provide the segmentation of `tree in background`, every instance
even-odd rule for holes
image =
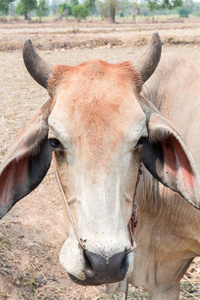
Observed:
[[[37,16],[39,17],[39,21],[40,23],[42,19],[42,15],[43,17],[45,13],[48,9],[46,2],[46,0],[39,0],[39,2],[37,6]]]
[[[136,9],[136,15],[139,16],[140,15],[141,3],[138,1],[137,0],[134,4],[134,8]]]
[[[58,12],[59,12],[61,19],[65,16],[67,20],[68,16],[72,15],[72,5],[69,4],[65,2],[63,4],[62,2],[59,6]]]
[[[192,10],[193,15],[200,17],[200,2],[196,3],[197,2],[194,3],[193,1],[193,12]]]
[[[183,3],[182,0],[163,0],[162,4],[161,2],[161,7],[166,8],[164,9],[168,9],[170,10],[175,8],[178,7],[182,6]]]
[[[159,0],[147,0],[147,3],[149,4],[147,4],[152,14],[152,21],[154,24],[155,19],[154,15],[155,11],[159,9],[160,7],[160,5]]]
[[[11,2],[15,1],[13,0],[0,0],[0,10],[3,14],[4,21],[5,23],[6,17],[5,19],[6,15],[8,15],[9,11],[9,9]]]
[[[117,11],[119,10],[120,17],[121,15],[123,18],[128,10],[128,15],[129,15],[133,16],[133,12],[134,12],[134,17],[136,14],[136,16],[140,15],[141,1],[139,0],[98,0],[97,2],[97,6],[100,13],[102,19],[109,16],[112,22],[115,22]]]
[[[53,15],[56,15],[58,13],[59,5],[63,2],[60,0],[51,0],[51,5],[50,5]]]
[[[16,15],[16,5],[17,5],[16,1],[14,1],[10,3],[9,8],[9,14],[12,18],[13,17]]]
[[[16,9],[16,13],[20,15],[24,15],[25,20],[30,20],[30,13],[32,10],[37,8],[37,0],[20,0],[20,1],[17,5]]]
[[[163,8],[169,10],[171,10],[177,7],[183,6],[182,5],[182,0],[151,0],[147,0],[148,6],[152,14],[152,21],[153,23],[155,19],[154,16],[155,11],[160,9]]]
[[[72,7],[76,5],[79,5],[79,1],[77,0],[70,0],[70,4]]]
[[[180,7],[178,12],[180,17],[183,18],[188,18],[190,14],[198,15],[198,13],[195,12],[199,12],[199,15],[200,15],[199,7],[198,6],[200,3],[194,3],[193,0],[184,0],[183,3],[182,7],[181,8]]]
[[[81,5],[78,0],[67,0],[67,1],[60,4],[59,7],[58,11],[60,15],[60,16],[62,20],[62,17],[66,16],[66,19],[69,15],[73,15],[79,21],[82,19],[84,19],[89,15],[87,7],[88,8],[93,6],[91,5],[93,4],[89,3],[96,0],[86,0],[86,2],[85,3]],[[86,4],[87,2],[87,6]]]
[[[102,19],[109,17],[113,23],[115,21],[116,15],[126,18],[131,18],[137,21],[139,15],[148,16],[152,16],[152,20],[154,23],[154,15],[173,15],[178,13],[180,17],[189,17],[189,15],[200,16],[200,3],[193,0],[0,0],[0,15],[4,15],[4,19],[7,14],[15,17],[15,13],[22,15],[24,15],[26,20],[30,20],[30,12],[34,10],[31,16],[35,16],[38,15],[40,22],[43,15],[48,15],[51,10],[52,15],[60,14],[61,18],[64,17],[68,18],[68,16],[72,15],[72,10],[74,6],[79,6],[74,8],[73,15],[79,21],[89,15],[100,15]]]
[[[115,22],[116,14],[119,4],[119,0],[104,0],[106,1],[99,0],[97,3],[97,5],[99,9],[101,16],[102,20],[106,17],[108,17],[109,16],[112,22]]]
[[[74,5],[72,8],[72,14],[78,21],[79,23],[82,19],[86,19],[86,18],[89,14],[89,13],[85,5],[77,4],[79,5]]]
[[[179,12],[179,16],[182,18],[188,18],[190,13],[189,9],[186,7],[184,6],[180,8],[178,12]]]
[[[106,2],[103,2],[99,0],[97,1],[97,5],[101,18],[101,20],[105,20],[103,19],[108,16],[108,7]]]
[[[119,4],[119,0],[107,0],[108,2],[110,14],[111,21],[114,23],[115,21],[117,9]]]
[[[96,7],[96,0],[86,0],[84,3],[84,4],[90,13],[90,15],[93,15],[94,11]]]

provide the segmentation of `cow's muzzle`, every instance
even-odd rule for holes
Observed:
[[[70,274],[69,275],[72,280],[78,284],[83,285],[98,285],[107,283],[111,283],[120,281],[124,279],[129,266],[128,255],[126,251],[121,252],[116,254],[109,258],[104,257],[100,255],[93,253],[87,250],[84,250],[85,266],[85,280],[81,280]]]

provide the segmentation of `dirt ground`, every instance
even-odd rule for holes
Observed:
[[[138,23],[112,24],[96,22],[82,23],[68,23],[64,21],[59,23],[25,24],[16,23],[0,25],[0,163],[9,146],[16,135],[27,123],[39,107],[48,97],[46,91],[35,82],[29,75],[24,66],[22,58],[22,47],[24,40],[30,37],[43,58],[53,64],[65,64],[74,65],[92,58],[99,58],[113,63],[133,59],[138,56],[147,43],[153,31],[158,30],[163,40],[163,52],[172,52],[183,53],[200,56],[200,21],[195,20],[191,23]],[[66,273],[60,265],[58,259],[60,249],[65,240],[65,233],[63,227],[61,196],[54,178],[53,167],[51,167],[43,182],[28,196],[17,204],[0,222],[0,300],[7,299],[13,300],[24,299],[57,299],[61,300],[68,299],[123,299],[123,294],[107,295],[103,293],[103,287],[81,287],[76,285],[69,280]],[[200,260],[197,258],[192,265],[182,280],[180,299],[200,299]],[[148,299],[145,290],[130,288],[129,299]]]

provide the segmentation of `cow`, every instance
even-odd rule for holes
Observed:
[[[53,159],[57,179],[64,201],[65,223],[67,238],[60,252],[60,262],[74,282],[84,285],[116,284],[128,278],[131,284],[145,286],[152,300],[173,300],[178,299],[181,278],[195,256],[200,255],[200,229],[199,225],[200,191],[200,184],[198,151],[199,147],[198,130],[200,93],[200,66],[196,59],[163,55],[161,60],[161,41],[158,33],[154,33],[147,49],[137,60],[115,64],[111,64],[97,59],[88,61],[76,66],[58,65],[50,65],[39,56],[30,40],[25,41],[23,53],[24,63],[31,76],[48,91],[49,97],[25,128],[19,134],[10,148],[2,164],[0,171],[0,217],[4,216],[16,202],[23,198],[38,186],[45,176]],[[133,237],[130,224],[132,215],[136,215],[136,206],[139,222]]]

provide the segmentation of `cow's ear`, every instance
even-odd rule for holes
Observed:
[[[157,110],[148,100],[141,96],[141,105],[147,117],[147,123],[148,137],[144,138],[144,142],[142,154],[142,160],[147,169],[151,172],[152,175],[166,186],[182,195],[185,199],[198,209],[200,208],[200,179],[199,172],[196,166],[193,158],[179,134],[172,124],[157,111]]]
[[[52,155],[48,140],[48,127],[47,120],[49,115],[51,103],[50,100],[44,104],[26,127],[21,131],[10,148],[0,169],[0,218],[4,216],[12,207],[15,203],[25,196],[38,186],[46,174],[50,166]]]

